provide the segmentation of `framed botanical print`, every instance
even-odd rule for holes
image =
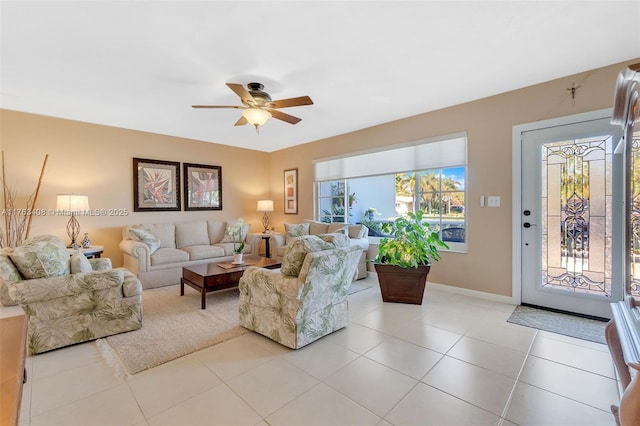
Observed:
[[[184,192],[185,210],[191,211],[196,210],[222,210],[222,186],[221,167],[217,166],[183,163],[184,181]]]
[[[298,182],[297,175],[298,169],[296,168],[294,169],[289,169],[284,171],[284,214],[298,214]]]
[[[181,211],[180,194],[180,162],[175,162],[136,158],[133,158],[133,180],[134,212],[156,211]]]

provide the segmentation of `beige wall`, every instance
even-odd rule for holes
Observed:
[[[442,260],[431,269],[430,281],[501,295],[510,296],[512,291],[512,231],[512,186],[512,127],[516,125],[611,107],[617,74],[635,60],[590,71],[522,89],[334,137],[275,152],[271,158],[272,195],[277,199],[282,199],[282,173],[285,168],[299,167],[299,179],[300,207],[298,216],[275,215],[274,223],[294,223],[313,216],[313,177],[312,160],[371,149],[424,138],[466,131],[468,135],[467,211],[468,215],[468,253],[444,253]],[[497,195],[502,197],[500,208],[479,208],[479,195]],[[581,83],[574,100],[570,97],[568,90],[574,82]]]
[[[430,281],[507,296],[511,295],[511,215],[512,191],[511,184],[512,126],[611,107],[617,73],[637,59],[479,100],[271,153],[264,153],[185,139],[0,110],[0,145],[5,152],[7,180],[25,197],[34,189],[44,155],[48,152],[49,158],[37,207],[50,208],[55,207],[55,194],[66,192],[89,194],[92,208],[132,208],[132,157],[221,165],[223,173],[223,212],[180,212],[132,213],[126,217],[80,217],[82,232],[89,232],[94,243],[106,245],[105,255],[111,257],[117,266],[123,262],[118,248],[121,227],[131,224],[210,218],[230,219],[241,216],[252,223],[252,232],[261,230],[260,214],[255,212],[256,200],[271,197],[276,201],[271,223],[282,232],[284,223],[296,223],[313,216],[313,160],[371,149],[423,138],[466,131],[468,135],[468,253],[445,253],[430,275]],[[299,215],[283,215],[283,171],[290,168],[299,168]],[[44,217],[33,220],[32,235],[51,233],[65,238],[66,218]],[[479,195],[499,195],[503,199],[501,208],[479,208]],[[574,100],[567,90],[574,83],[581,83]]]
[[[35,189],[45,154],[49,154],[36,208],[56,208],[56,194],[73,192],[88,195],[91,209],[130,209],[129,215],[122,217],[79,217],[81,233],[88,232],[93,243],[105,246],[105,256],[110,257],[116,266],[122,265],[122,255],[118,247],[121,237],[121,228],[131,224],[179,221],[210,218],[224,220],[242,217],[252,224],[251,232],[258,232],[262,230],[260,213],[256,212],[256,200],[270,197],[267,179],[269,167],[269,154],[262,152],[155,134],[65,120],[0,109],[0,138],[5,157],[6,177],[8,184],[16,187],[22,201],[18,206],[25,207],[25,198]],[[133,212],[132,157],[222,166],[223,211],[175,212]],[[65,229],[68,218],[47,216],[33,218],[30,235],[49,233],[68,241]]]

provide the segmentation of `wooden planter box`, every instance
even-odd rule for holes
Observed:
[[[393,265],[388,265],[376,263],[374,266],[377,273],[383,299],[384,302],[390,302],[414,304],[421,305],[426,284],[427,276],[430,270],[430,266],[420,266],[417,268],[403,268]]]

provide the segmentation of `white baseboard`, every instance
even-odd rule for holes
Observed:
[[[446,292],[468,296],[489,301],[494,302],[509,304],[514,304],[512,298],[513,297],[499,295],[463,288],[442,284],[435,283],[428,281],[427,284],[427,288],[431,287],[432,288],[438,291]]]

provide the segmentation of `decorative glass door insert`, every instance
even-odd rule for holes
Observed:
[[[631,188],[633,199],[631,210],[631,232],[630,251],[631,249],[630,259],[631,279],[630,284],[631,296],[640,297],[640,131],[633,133],[632,148],[632,165]]]
[[[612,136],[595,137],[541,144],[541,190],[542,194],[541,235],[541,288],[574,293],[587,294],[610,298],[612,289],[611,267],[612,223],[611,219],[612,205],[612,165],[613,145]]]

